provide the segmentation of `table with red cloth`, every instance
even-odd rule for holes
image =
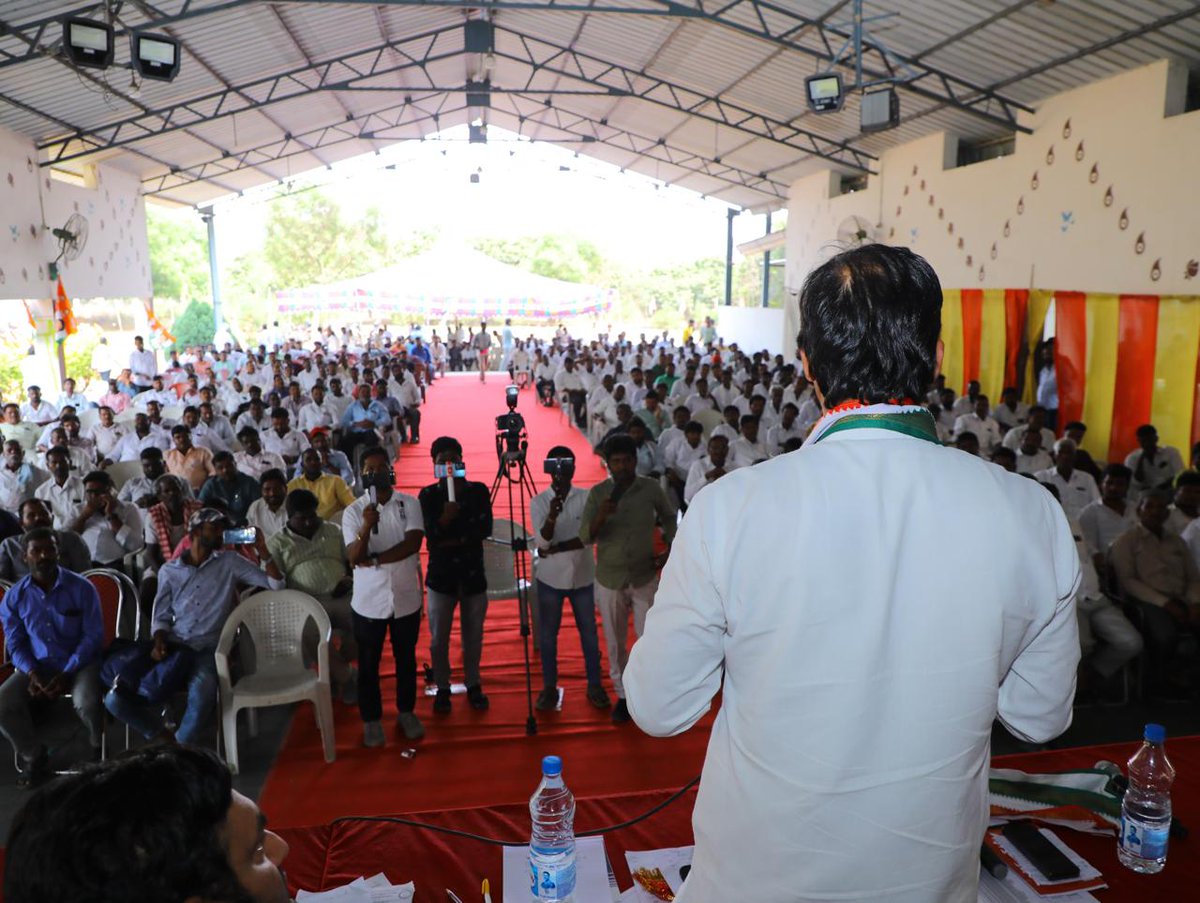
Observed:
[[[323,890],[382,872],[394,883],[415,882],[418,900],[445,900],[447,887],[465,901],[480,900],[481,878],[489,877],[495,903],[501,903],[502,857],[500,846],[393,823],[345,820],[331,825],[279,830],[292,849],[285,865],[291,889]],[[1059,831],[1068,844],[1103,873],[1110,887],[1096,893],[1103,903],[1179,903],[1200,898],[1200,811],[1200,736],[1168,740],[1168,753],[1178,773],[1172,796],[1175,816],[1195,833],[1184,841],[1172,840],[1166,869],[1156,876],[1139,875],[1124,868],[1117,862],[1115,838]],[[692,844],[691,814],[696,792],[693,788],[672,804],[638,824],[604,835],[607,853],[622,890],[633,884],[624,857],[625,850],[647,850]],[[509,805],[486,808],[407,814],[408,818],[507,841],[528,842],[529,814],[526,805]],[[1091,768],[1100,759],[1124,764],[1139,744],[1124,743],[996,757],[993,766],[1042,773]],[[575,830],[581,832],[616,824],[640,815],[671,797],[671,789],[578,800]]]

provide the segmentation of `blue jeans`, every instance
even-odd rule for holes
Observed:
[[[176,733],[176,738],[180,743],[194,744],[214,706],[218,682],[213,649],[199,650],[192,671],[186,682],[187,701],[185,711]],[[110,689],[104,697],[104,704],[111,714],[147,738],[155,737],[166,729],[161,713],[161,705],[119,694]]]
[[[557,639],[561,623],[564,597],[570,602],[578,631],[585,663],[588,687],[599,686],[601,682],[599,649],[595,615],[594,589],[593,584],[571,590],[563,590],[549,586],[540,580],[536,582],[539,623],[539,641],[544,687],[555,687],[557,680]]]

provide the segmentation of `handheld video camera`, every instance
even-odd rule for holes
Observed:
[[[555,457],[546,459],[543,466],[544,472],[553,478],[557,478],[560,474],[564,474],[569,477],[574,475],[576,463],[575,458],[569,457]]]

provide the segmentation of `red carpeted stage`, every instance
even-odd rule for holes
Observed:
[[[320,825],[342,815],[370,815],[502,805],[526,801],[540,775],[540,757],[551,752],[563,756],[570,785],[578,796],[587,797],[679,787],[700,773],[711,718],[682,737],[663,740],[647,737],[631,724],[614,728],[606,711],[597,711],[586,702],[582,653],[570,615],[565,616],[559,644],[559,685],[566,691],[562,712],[537,713],[538,735],[527,737],[524,661],[516,601],[492,602],[487,617],[483,658],[483,685],[492,702],[489,712],[475,712],[457,695],[451,716],[434,716],[429,696],[418,699],[417,713],[428,728],[425,740],[410,744],[394,727],[394,693],[390,676],[383,684],[388,745],[383,749],[363,749],[357,709],[336,703],[337,761],[325,765],[313,716],[306,706],[299,708],[259,800],[274,826]],[[454,435],[462,444],[470,478],[491,484],[496,474],[495,418],[506,411],[504,390],[508,378],[493,374],[484,386],[475,374],[448,377],[433,384],[423,409],[420,445],[404,447],[396,467],[398,487],[413,494],[433,480],[429,446],[440,435]],[[579,431],[572,428],[557,409],[537,405],[532,388],[522,392],[518,409],[529,427],[529,467],[539,491],[549,484],[540,466],[551,446],[569,445],[577,455],[576,484],[587,487],[604,478],[603,466]],[[507,487],[502,487],[494,512],[496,518],[508,518]],[[423,625],[417,661],[429,661],[427,625]],[[534,694],[541,688],[540,667],[531,645]],[[460,665],[456,628],[451,653],[452,664]],[[415,758],[402,758],[402,750],[417,748]],[[601,642],[604,673],[607,681],[607,659]]]

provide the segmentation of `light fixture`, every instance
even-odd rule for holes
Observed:
[[[805,79],[806,92],[809,108],[815,113],[827,113],[839,111],[842,107],[844,99],[842,80],[840,74],[834,72],[818,73]]]
[[[175,38],[165,35],[134,32],[131,36],[131,60],[134,70],[140,73],[143,78],[171,82],[178,74],[180,67],[181,45]]]
[[[104,69],[112,64],[114,56],[114,28],[107,23],[78,17],[68,17],[63,20],[63,47],[71,61],[78,66]]]
[[[898,126],[900,117],[899,101],[896,91],[890,87],[881,90],[863,93],[860,103],[860,126],[862,132],[873,132],[887,130]]]

